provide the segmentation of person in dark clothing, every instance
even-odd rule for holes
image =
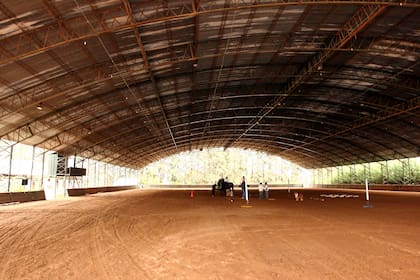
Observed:
[[[224,182],[224,178],[220,178],[218,181],[217,185],[220,190],[223,186]]]
[[[225,182],[224,178],[220,178],[218,182],[218,189],[221,190],[222,194],[226,195],[225,194]]]
[[[212,187],[212,196],[214,197],[215,196],[215,192],[217,184],[213,184]]]
[[[242,191],[242,199],[245,199],[245,184],[246,184],[245,180],[245,176],[243,176],[242,179],[240,186]]]

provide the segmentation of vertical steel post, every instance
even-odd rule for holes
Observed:
[[[381,179],[381,183],[384,184],[384,177],[383,172],[384,166],[381,162],[380,165],[380,170],[381,174],[380,172]]]
[[[314,169],[312,169],[312,184],[315,185],[316,183],[316,178],[315,180],[316,173]]]
[[[364,178],[368,178],[367,175],[367,168],[365,163],[363,166],[364,170],[363,168],[364,172]]]
[[[107,175],[108,163],[105,163],[104,168],[104,185],[109,185],[109,180]]]
[[[9,165],[8,178],[8,192],[10,192],[11,182],[11,175],[12,167],[13,151],[14,145],[13,143],[10,147]]]
[[[95,161],[95,187],[99,186],[99,176],[98,172],[99,173],[98,163],[99,162]]]
[[[340,176],[340,167],[337,167],[337,183],[340,184],[341,183]]]
[[[34,166],[35,156],[36,148],[34,145],[33,148],[32,159],[31,166],[30,181],[30,188],[28,189],[32,190],[33,180],[33,172]]]
[[[407,158],[407,168],[408,174],[407,178],[408,184],[413,183],[414,180],[412,180],[412,170],[410,164],[410,158]]]
[[[124,182],[126,186],[127,184],[127,169],[125,166],[124,171]]]
[[[45,153],[47,152],[43,152],[42,155],[42,162],[41,177],[41,188],[43,191],[44,187],[44,173],[45,157]]]
[[[86,167],[87,171],[86,182],[86,187],[89,187],[89,182],[90,172],[89,163],[90,159],[87,159]]]
[[[405,176],[405,165],[403,160],[398,161],[401,163],[402,167],[402,176],[401,181],[404,185],[406,183]]]
[[[325,184],[324,183],[323,176],[323,172],[324,168],[321,168],[320,172],[321,170],[321,185]]]

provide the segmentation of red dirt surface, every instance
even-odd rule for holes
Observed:
[[[0,207],[0,279],[345,279],[420,279],[420,196],[416,194],[385,195],[377,193],[371,195],[372,208],[364,208],[363,192],[359,198],[327,198],[321,202],[319,192],[305,192],[304,202],[296,202],[284,191],[272,191],[273,200],[257,200],[254,192],[249,204],[250,208],[242,208],[244,201],[238,198],[233,203],[221,196],[211,197],[209,192],[196,192],[195,197],[190,199],[190,191],[130,190],[114,193],[98,194],[64,200],[35,202]],[[323,193],[332,193],[331,189]]]

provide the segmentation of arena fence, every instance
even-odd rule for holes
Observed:
[[[68,195],[71,196],[82,196],[88,194],[92,194],[104,192],[111,192],[127,190],[133,189],[137,189],[139,187],[137,186],[104,186],[106,187],[86,188],[77,188],[67,189]]]
[[[44,191],[32,191],[30,192],[22,192],[4,193],[0,193],[0,204],[22,202],[45,200],[45,196]]]

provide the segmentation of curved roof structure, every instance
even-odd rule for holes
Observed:
[[[230,0],[205,1],[195,0],[154,1],[126,0],[37,0],[25,1],[3,0],[0,4],[0,134],[2,138],[37,146],[67,154],[74,154],[128,167],[140,167],[165,156],[185,150],[206,147],[233,147],[250,148],[281,156],[305,167],[312,168],[420,156],[419,106],[420,102],[419,61],[420,35],[420,3],[416,1],[302,1]]]

